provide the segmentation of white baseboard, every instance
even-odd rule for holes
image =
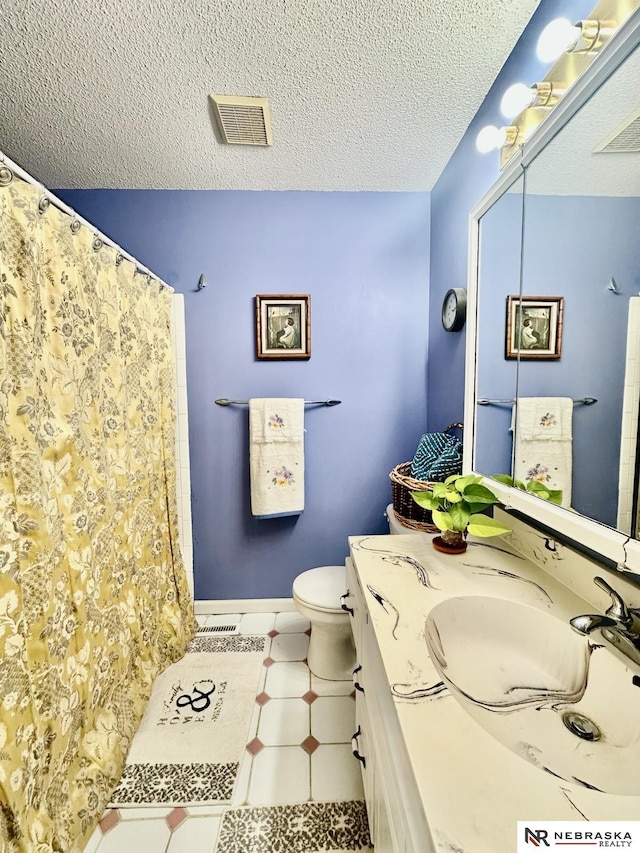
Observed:
[[[292,598],[275,598],[271,599],[247,599],[225,600],[195,600],[194,605],[194,611],[196,615],[206,615],[228,613],[252,613],[285,612],[294,612],[296,609]]]

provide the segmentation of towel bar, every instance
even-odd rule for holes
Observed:
[[[513,404],[517,401],[513,399],[493,399],[479,398],[476,402],[480,405],[503,404]],[[573,403],[576,404],[592,405],[597,403],[597,399],[592,397],[584,397],[586,398],[573,399]]]
[[[216,399],[215,402],[217,405],[226,406],[233,404],[246,405],[250,404],[248,400],[232,400],[224,398]],[[331,400],[313,401],[304,401],[304,405],[320,405],[333,406],[341,404],[341,400]]]

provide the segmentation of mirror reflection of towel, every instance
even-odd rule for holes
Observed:
[[[514,434],[514,477],[524,482],[536,480],[553,489],[562,489],[562,506],[569,507],[571,500],[572,476],[572,426],[573,402],[571,398],[561,397],[519,397],[512,411],[512,430]]]

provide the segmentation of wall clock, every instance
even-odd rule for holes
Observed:
[[[461,330],[464,326],[466,318],[466,314],[467,294],[465,289],[461,288],[451,288],[445,295],[442,305],[442,323],[445,330],[449,332],[456,332]]]

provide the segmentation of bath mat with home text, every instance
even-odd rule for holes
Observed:
[[[111,800],[111,807],[140,806],[180,806],[230,803],[241,757],[245,747],[264,656],[265,638],[244,636],[216,637],[198,635],[189,645],[186,655],[162,673],[155,682],[150,700],[139,729],[134,736],[123,774]]]
[[[309,802],[300,804],[265,807],[245,807],[230,809],[223,816],[217,848],[229,853],[250,853],[323,853],[331,850],[340,853],[372,853],[365,803],[361,801],[339,802]]]

